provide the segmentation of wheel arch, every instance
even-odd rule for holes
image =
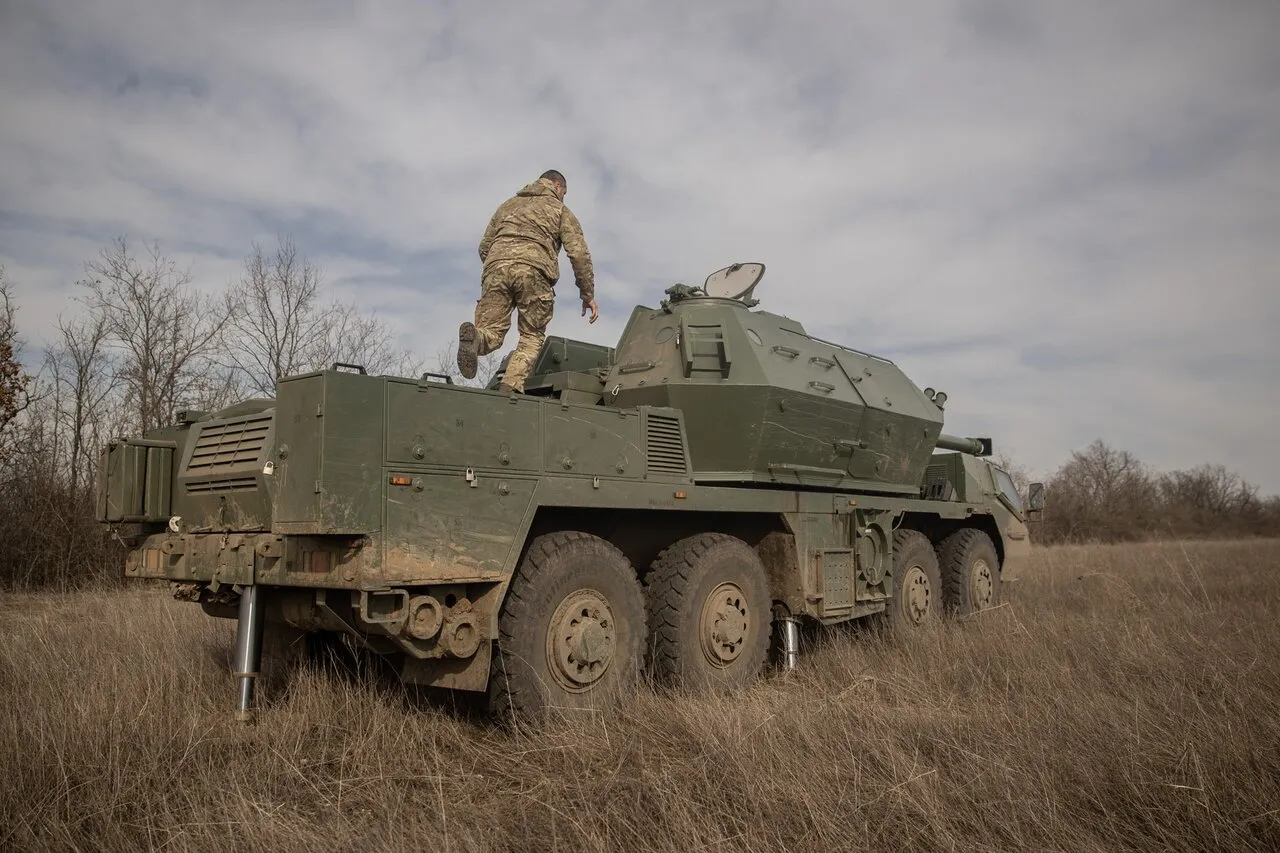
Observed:
[[[995,548],[1002,569],[1005,561],[1005,543],[993,516],[986,513],[972,515],[961,519],[949,519],[930,513],[909,512],[905,514],[900,527],[919,531],[925,535],[936,548],[950,535],[963,528],[972,528],[987,533]]]
[[[787,531],[783,518],[777,513],[566,507],[542,507],[538,508],[514,565],[520,566],[530,545],[540,535],[561,530],[575,530],[594,535],[606,540],[623,552],[642,580],[660,553],[675,542],[698,533],[723,533],[741,539],[755,549],[768,533]]]

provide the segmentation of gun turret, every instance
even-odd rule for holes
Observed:
[[[636,307],[621,337],[604,383],[604,405],[668,407],[682,412],[694,477],[698,482],[753,483],[777,487],[862,488],[886,493],[915,494],[942,430],[944,394],[927,395],[892,361],[814,337],[795,320],[763,310],[749,310],[758,302],[752,295],[764,271],[763,264],[736,264],[711,275],[702,287],[675,286],[659,308]],[[976,445],[966,443],[961,449],[980,452]]]

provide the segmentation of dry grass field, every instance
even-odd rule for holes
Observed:
[[[812,637],[798,673],[776,674],[737,696],[676,697],[643,690],[622,712],[554,722],[534,733],[495,726],[437,699],[319,671],[300,674],[252,728],[232,723],[233,687],[227,671],[234,627],[155,591],[10,598],[1,601],[0,850],[328,851],[477,850],[759,851],[900,850],[1210,851],[1280,849],[1280,541],[1042,548],[1025,580],[1007,587],[1007,606],[894,645],[863,631],[839,630]]]

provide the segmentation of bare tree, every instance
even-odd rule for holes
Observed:
[[[70,322],[59,319],[58,327],[61,338],[59,345],[48,353],[47,364],[53,381],[58,419],[67,425],[66,448],[71,489],[74,496],[84,493],[92,479],[92,468],[88,463],[92,456],[92,448],[101,443],[104,437],[99,431],[107,424],[106,411],[111,397],[120,385],[107,351],[108,339],[107,321],[105,315],[92,313],[87,317]]]
[[[179,407],[201,401],[207,405],[221,402],[208,392],[219,385],[210,375],[214,350],[227,316],[223,306],[192,291],[190,272],[181,269],[154,244],[148,247],[148,257],[141,260],[132,254],[124,237],[102,250],[98,259],[85,265],[93,279],[80,283],[88,292],[87,303],[103,320],[110,345],[121,353],[120,374],[133,415],[134,427],[143,431],[169,423]]]
[[[326,310],[321,328],[324,332],[321,341],[312,356],[312,369],[327,367],[336,362],[359,364],[371,373],[413,377],[424,369],[424,360],[410,351],[397,347],[391,329],[373,314],[363,314],[356,306],[334,301]]]
[[[5,453],[3,436],[7,429],[33,402],[32,377],[25,372],[19,359],[23,342],[17,336],[16,320],[17,306],[13,300],[3,267],[0,267],[0,456]]]
[[[319,299],[323,278],[322,270],[298,251],[291,238],[282,237],[271,257],[256,242],[246,262],[242,279],[225,294],[224,306],[229,318],[223,343],[231,367],[238,372],[252,390],[271,397],[279,377],[324,368],[338,362],[359,364],[371,372],[411,375],[421,369],[421,363],[412,353],[396,348],[391,331],[378,318],[362,314],[355,306],[334,301],[323,305]]]
[[[1188,523],[1206,527],[1257,519],[1263,514],[1263,501],[1259,498],[1258,488],[1224,466],[1204,464],[1188,470],[1179,470],[1163,475],[1159,481],[1162,498],[1170,516],[1177,517]]]
[[[1133,454],[1113,448],[1099,438],[1082,451],[1073,451],[1070,458],[1050,479],[1047,485],[1047,502],[1052,508],[1051,516],[1045,520],[1048,531],[1053,539],[1109,541],[1136,538],[1148,534],[1159,526],[1157,490],[1153,476]]]
[[[277,378],[309,370],[311,356],[322,338],[322,330],[316,314],[317,294],[321,280],[321,270],[304,258],[300,259],[291,238],[281,238],[273,256],[269,258],[258,243],[254,243],[240,282],[227,291],[225,299],[229,320],[226,330],[226,352],[235,367],[242,372],[251,388],[265,395],[273,395]]]

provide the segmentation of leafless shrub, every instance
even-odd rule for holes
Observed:
[[[1158,483],[1162,498],[1170,507],[1177,507],[1185,522],[1202,525],[1233,519],[1253,520],[1260,515],[1263,507],[1257,488],[1223,466],[1206,464],[1187,470],[1174,471],[1161,477]]]
[[[1234,537],[1245,535],[1280,536],[1280,513],[1258,496],[1258,488],[1222,465],[1202,465],[1191,469],[1160,473],[1141,463],[1134,454],[1097,439],[1082,451],[1077,451],[1047,480],[1047,512],[1032,533],[1040,542],[1117,542],[1159,538]]]

